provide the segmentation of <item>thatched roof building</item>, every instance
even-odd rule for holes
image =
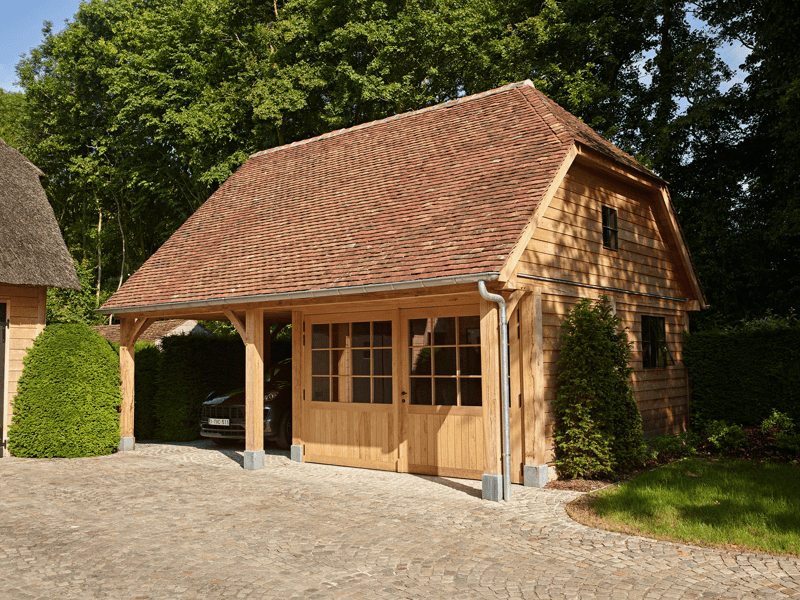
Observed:
[[[14,148],[0,140],[0,228],[0,284],[55,287],[80,290],[80,284],[71,258],[63,239],[53,211],[40,182],[43,173]]]

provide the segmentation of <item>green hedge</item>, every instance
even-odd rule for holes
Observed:
[[[800,422],[800,328],[772,330],[735,330],[727,332],[700,332],[689,335],[683,348],[684,360],[690,371],[692,395],[692,425],[700,428],[710,421],[721,420],[746,426],[757,426],[770,415],[773,408],[788,415],[796,422]]]
[[[134,434],[137,440],[156,439],[156,394],[158,389],[161,360],[161,353],[156,346],[148,342],[137,342],[135,349],[135,355],[134,396],[135,400],[134,415]]]
[[[155,436],[163,441],[190,441],[198,438],[200,407],[210,392],[225,392],[244,386],[245,374],[245,349],[240,337],[218,337],[191,335],[187,336],[170,336],[162,340],[161,364],[157,379],[157,389],[155,395]]]
[[[118,357],[109,343],[83,323],[49,325],[36,339],[32,348],[28,351],[14,404],[14,416],[9,431],[9,449],[13,455],[24,457],[78,457],[111,454],[119,445],[119,407],[121,398]]]

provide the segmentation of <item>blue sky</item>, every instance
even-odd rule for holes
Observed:
[[[63,28],[65,19],[71,19],[79,8],[80,0],[0,0],[0,75],[0,88],[9,91],[21,91],[14,83],[16,79],[15,66],[23,53],[27,53],[41,42],[43,37],[41,31],[43,23],[46,19],[52,22],[56,31]],[[741,46],[726,46],[720,49],[722,56],[730,66],[735,68],[742,63],[747,55],[747,50]],[[743,74],[739,70],[734,79],[729,85],[743,80]]]
[[[0,88],[6,90],[21,91],[13,84],[16,79],[15,66],[19,61],[20,55],[39,45],[43,38],[41,31],[44,20],[52,22],[56,31],[63,28],[65,19],[71,19],[79,8],[80,0],[0,0]]]

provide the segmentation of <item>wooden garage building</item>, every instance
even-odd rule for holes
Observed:
[[[133,342],[154,318],[230,319],[247,346],[248,433],[244,466],[257,469],[263,458],[260,420],[265,327],[272,322],[293,324],[293,460],[482,479],[485,497],[497,498],[496,483],[501,473],[501,401],[499,304],[480,295],[479,283],[504,298],[509,321],[510,403],[510,481],[542,486],[551,460],[559,328],[563,316],[580,297],[608,296],[628,329],[636,370],[632,380],[647,434],[682,431],[687,425],[687,374],[681,362],[681,343],[688,312],[703,307],[703,296],[664,182],[524,81],[501,88],[254,154],[110,299],[101,310],[122,320],[123,448],[133,448]]]
[[[45,327],[47,287],[81,289],[73,263],[64,242],[53,212],[40,182],[43,173],[15,149],[0,139],[0,242],[0,403],[0,429],[1,433],[0,456],[6,455],[7,431],[13,415],[13,400],[23,368],[23,358],[35,339]]]

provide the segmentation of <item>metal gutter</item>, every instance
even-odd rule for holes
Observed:
[[[680,302],[686,302],[691,299],[686,298],[678,298],[640,292],[610,287],[584,283],[574,282],[569,280],[565,280],[538,276],[526,274],[517,274],[516,277],[521,278],[556,283],[566,284],[575,286],[601,290],[648,297],[668,300]]]
[[[510,400],[508,326],[506,302],[501,295],[489,293],[486,288],[484,281],[477,281],[480,294],[484,299],[497,303],[500,309],[500,321],[499,326],[500,338],[501,376],[502,426],[502,450],[503,472],[502,477],[503,497],[506,501],[510,501],[510,417],[509,412]]]
[[[297,300],[382,292],[418,289],[478,282],[479,281],[496,281],[499,277],[499,272],[485,272],[483,273],[403,281],[399,282],[335,288],[243,296],[181,302],[156,304],[150,305],[95,309],[96,313],[106,315],[110,314],[143,313],[171,310],[206,308],[220,306],[231,306],[242,304],[291,300]]]

